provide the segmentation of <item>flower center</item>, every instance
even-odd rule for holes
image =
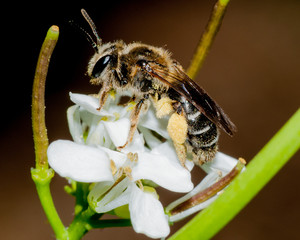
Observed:
[[[132,171],[133,167],[137,164],[138,160],[138,155],[139,154],[130,152],[130,153],[127,154],[127,159],[123,165],[123,166],[118,169],[114,161],[112,160],[110,160],[110,166],[113,176],[115,176],[117,181],[121,178],[127,177],[131,180],[133,180],[132,175]]]

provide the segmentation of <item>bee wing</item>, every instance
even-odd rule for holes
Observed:
[[[175,65],[173,65],[174,71],[167,71],[160,67],[156,65],[150,67],[151,69],[150,74],[168,85],[176,91],[183,96],[190,102],[209,119],[216,124],[219,128],[223,129],[226,133],[232,136],[234,131],[235,133],[237,129],[234,124],[225,113],[221,107],[206,93],[204,89],[197,85],[193,80],[189,78],[185,72],[180,69]]]

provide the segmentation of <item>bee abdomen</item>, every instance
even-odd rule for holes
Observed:
[[[187,137],[186,144],[188,148],[193,154],[193,159],[196,164],[200,165],[204,163],[213,159],[217,150],[217,145],[219,136],[219,132],[217,126],[212,122],[203,114],[190,103],[185,101],[182,105],[185,111],[186,116],[188,125],[188,132]]]
[[[200,148],[212,147],[213,145],[217,143],[218,139],[218,130],[215,124],[213,123],[202,114],[200,112],[199,116],[192,120],[187,119],[188,123],[188,140],[195,140],[191,143],[193,147]]]

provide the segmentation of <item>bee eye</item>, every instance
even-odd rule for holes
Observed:
[[[109,63],[111,59],[111,55],[107,55],[102,57],[96,62],[96,63],[93,69],[92,73],[92,77],[97,78],[100,76],[102,72],[108,64]]]

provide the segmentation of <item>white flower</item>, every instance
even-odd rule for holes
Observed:
[[[146,115],[141,117],[138,127],[141,133],[136,132],[133,141],[121,153],[113,150],[126,142],[130,126],[129,113],[128,108],[111,103],[105,105],[101,111],[96,110],[98,106],[98,99],[90,96],[78,94],[70,94],[71,100],[77,104],[69,108],[67,113],[70,131],[74,141],[59,140],[51,143],[48,149],[48,157],[50,166],[63,177],[68,177],[76,181],[85,182],[97,182],[89,195],[89,201],[92,207],[98,212],[107,212],[124,205],[129,204],[130,217],[135,232],[143,233],[152,238],[166,237],[169,233],[168,219],[164,212],[163,206],[157,198],[157,194],[142,185],[142,180],[147,180],[171,191],[180,192],[190,192],[193,188],[190,172],[181,166],[171,143],[167,141],[164,143],[151,133],[151,129],[168,140],[169,137],[166,130],[167,119],[158,120],[155,116],[154,109],[150,108]],[[188,160],[187,168],[191,169],[194,165]],[[149,147],[145,147],[144,139]],[[111,97],[108,101],[114,101]]]
[[[74,141],[60,140],[52,142],[48,149],[48,157],[50,166],[63,177],[67,177],[80,182],[89,182],[94,183],[88,197],[90,205],[96,212],[103,213],[109,212],[122,206],[128,205],[132,224],[135,231],[153,238],[159,238],[166,237],[170,231],[168,222],[178,221],[206,207],[218,197],[216,195],[204,202],[172,216],[165,215],[163,206],[159,200],[153,185],[157,185],[174,192],[188,192],[186,195],[172,203],[166,209],[167,213],[188,199],[212,185],[222,176],[226,175],[236,165],[237,160],[219,152],[213,161],[200,167],[208,174],[193,190],[190,172],[194,165],[191,161],[186,161],[186,169],[181,166],[167,131],[168,118],[157,119],[152,105],[146,113],[140,116],[138,127],[132,142],[120,152],[115,150],[126,143],[130,127],[130,112],[134,105],[130,104],[126,107],[117,105],[119,99],[110,96],[101,111],[96,110],[99,106],[99,100],[91,96],[70,93],[71,100],[76,104],[68,109],[67,114],[70,132]],[[162,139],[167,140],[162,143]]]
[[[71,100],[76,104],[68,109],[67,114],[69,126],[69,129],[74,141],[80,143],[84,143],[88,145],[95,144],[111,148],[111,143],[116,147],[121,146],[120,143],[125,143],[128,135],[130,124],[129,115],[130,117],[130,111],[133,106],[129,104],[129,106],[127,107],[117,105],[119,99],[114,99],[110,96],[101,111],[96,110],[99,106],[99,101],[97,98],[87,95],[70,93]],[[152,105],[146,115],[144,113],[140,118],[138,126],[139,131],[143,133],[146,143],[152,148],[161,144],[160,140],[150,133],[150,130],[154,131],[166,139],[170,139],[167,130],[168,118],[158,119],[155,116],[155,111]],[[84,132],[88,132],[88,136],[84,140]],[[103,141],[103,139],[108,140],[113,140],[108,143]]]
[[[125,154],[106,149],[105,151],[112,157],[114,156],[116,160],[116,172],[115,176],[117,177],[120,170],[125,172],[126,177],[116,185],[102,198],[101,197],[114,183],[102,182],[98,183],[92,190],[89,195],[89,201],[96,211],[100,213],[110,211],[118,207],[128,204],[129,206],[130,215],[134,230],[139,233],[143,233],[150,237],[155,238],[166,237],[169,233],[168,219],[164,212],[163,206],[158,200],[155,192],[148,192],[149,188],[140,188],[135,185],[143,179],[150,180],[167,189],[178,192],[182,192],[188,189],[191,190],[193,186],[188,176],[189,172],[185,169],[181,167],[179,163],[171,160],[164,156],[157,153],[153,149],[150,153],[138,151],[137,159],[128,159]],[[165,144],[164,148],[169,148],[169,144]],[[119,157],[115,156],[119,153]]]

